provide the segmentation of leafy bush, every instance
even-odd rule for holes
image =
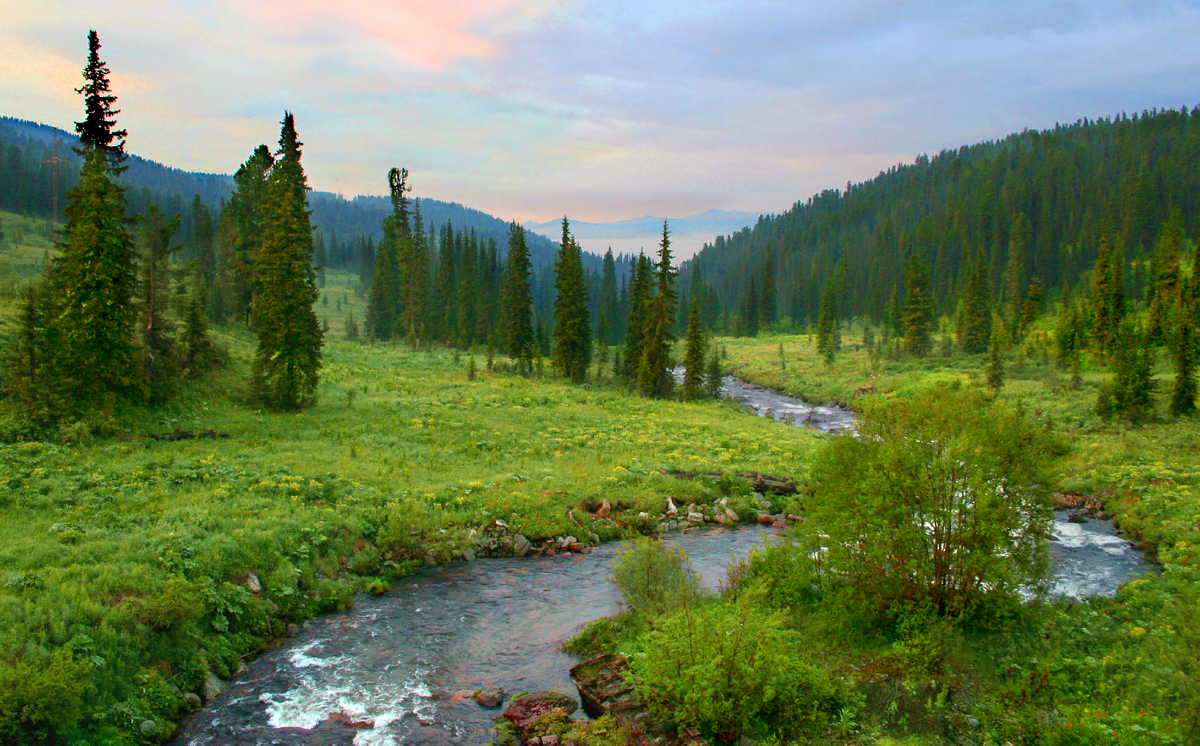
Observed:
[[[687,609],[664,619],[639,641],[645,653],[634,657],[632,665],[640,680],[639,688],[655,716],[680,727],[693,727],[728,744],[736,741],[756,720],[775,729],[785,738],[795,738],[803,732],[823,728],[837,692],[824,670],[799,654],[793,634],[786,631],[780,614],[765,609],[751,594],[745,594],[732,603],[714,603]]]
[[[613,566],[613,579],[620,590],[630,612],[635,615],[655,617],[677,608],[694,604],[701,594],[700,581],[685,551],[680,548],[671,548],[658,538],[643,537],[627,543],[617,550]]]
[[[1057,444],[1017,412],[992,403],[980,392],[956,387],[926,391],[906,401],[883,401],[867,408],[858,439],[838,438],[819,454],[813,468],[815,493],[807,520],[798,529],[803,545],[820,546],[818,569],[823,586],[844,590],[843,599],[865,622],[890,624],[897,610],[910,605],[928,608],[939,617],[962,618],[1009,609],[1021,589],[1039,584],[1047,568],[1046,540],[1051,516],[1044,465]]]

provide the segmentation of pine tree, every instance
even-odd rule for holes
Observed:
[[[668,223],[665,219],[656,270],[657,294],[649,301],[637,381],[639,392],[644,396],[655,398],[666,398],[670,396],[674,387],[673,364],[670,355],[672,344],[676,339],[671,330],[675,319],[677,297],[674,287],[676,272],[672,266]]]
[[[402,266],[401,255],[407,254],[411,244],[408,224],[406,191],[410,190],[406,183],[407,171],[394,168],[387,173],[393,212],[384,218],[381,228],[383,236],[376,254],[366,316],[366,328],[371,337],[378,340],[391,340],[394,336],[400,315]]]
[[[1196,377],[1196,354],[1195,343],[1189,322],[1178,324],[1174,341],[1173,360],[1175,368],[1175,377],[1169,407],[1170,413],[1174,416],[1189,416],[1196,413],[1197,382]]]
[[[631,278],[629,288],[629,311],[626,324],[624,376],[636,382],[641,359],[652,283],[651,266],[648,258],[640,252],[638,258],[631,263]]]
[[[1017,328],[1019,335],[1023,336],[1028,333],[1041,312],[1044,295],[1044,291],[1040,278],[1034,278],[1030,284],[1025,298],[1021,306]]]
[[[1099,253],[1093,277],[1093,335],[1098,349],[1102,352],[1108,352],[1111,348],[1118,329],[1125,316],[1124,284],[1121,269],[1122,262],[1119,256],[1114,255],[1106,235],[1101,235]]]
[[[555,285],[556,295],[554,304],[553,357],[555,366],[574,383],[584,382],[590,364],[591,344],[591,326],[589,316],[587,288],[582,263],[581,251],[570,232],[568,220],[564,217],[562,225],[562,239],[555,266]]]
[[[292,410],[311,405],[315,400],[321,358],[322,334],[313,306],[319,295],[312,264],[313,236],[307,204],[307,182],[301,163],[301,151],[292,114],[285,111],[280,140],[279,158],[270,174],[263,213],[263,242],[256,266],[261,288],[256,311],[257,351],[252,373],[252,388],[257,399],[274,409]]]
[[[721,372],[719,352],[714,348],[709,355],[706,375],[705,380],[705,390],[708,396],[715,399],[719,397],[723,381]]]
[[[835,282],[831,278],[826,283],[822,294],[817,325],[817,344],[818,350],[828,365],[832,364],[841,348],[841,342],[838,315],[838,301]]]
[[[760,329],[760,321],[759,317],[760,305],[756,284],[756,280],[752,273],[749,280],[749,288],[743,313],[745,332],[745,336],[757,337]]]
[[[990,285],[988,281],[988,271],[986,262],[980,256],[969,271],[966,287],[960,307],[960,319],[961,327],[960,342],[964,350],[971,354],[985,352],[989,346],[992,329],[992,314],[990,308]]]
[[[927,356],[932,349],[931,335],[933,324],[934,302],[929,289],[929,277],[918,255],[914,253],[911,257],[906,272],[907,291],[903,312],[903,323],[904,345],[907,352],[915,357],[922,358]]]
[[[1169,220],[1163,225],[1154,257],[1152,283],[1150,290],[1149,317],[1147,336],[1150,344],[1161,344],[1170,339],[1177,314],[1182,305],[1182,295],[1183,285],[1180,258],[1184,229],[1182,212],[1177,207],[1172,209]]]
[[[776,326],[778,319],[778,309],[776,283],[776,269],[771,246],[769,243],[767,251],[764,268],[762,285],[759,303],[758,321],[760,327],[772,329]]]
[[[56,377],[52,362],[52,353],[55,348],[55,328],[49,323],[53,310],[51,305],[49,288],[43,281],[29,282],[21,288],[17,316],[17,329],[5,359],[6,378],[16,393],[21,413],[31,422],[39,426],[49,425],[61,415],[63,406],[59,398],[61,394],[61,381]]]
[[[1152,404],[1153,386],[1152,373],[1153,349],[1148,343],[1148,335],[1127,318],[1121,325],[1112,343],[1113,378],[1111,383],[1101,387],[1096,410],[1105,419],[1115,415],[1132,422],[1142,419],[1148,414]]]
[[[700,316],[698,300],[693,295],[689,314],[686,341],[686,349],[683,363],[685,370],[682,391],[684,401],[693,401],[703,396],[706,356],[706,348],[703,329]]]
[[[141,264],[140,298],[138,326],[141,330],[143,367],[146,391],[152,402],[165,402],[176,390],[182,367],[174,335],[174,327],[167,314],[171,293],[171,280],[170,265],[171,257],[180,247],[172,243],[172,237],[178,229],[182,218],[177,214],[168,219],[164,217],[155,203],[149,203],[143,225],[143,254]]]
[[[53,309],[48,323],[53,327],[53,377],[64,385],[66,414],[77,414],[90,410],[108,411],[120,399],[139,400],[144,390],[139,353],[134,343],[134,296],[136,285],[135,256],[126,213],[126,194],[115,178],[123,170],[125,130],[115,130],[113,103],[106,64],[98,59],[100,45],[95,31],[89,33],[89,61],[84,71],[85,85],[77,90],[85,96],[86,120],[77,124],[83,161],[78,182],[68,195],[65,220],[56,245],[61,253],[49,269],[49,288]]]
[[[617,344],[620,338],[619,329],[619,310],[615,261],[610,247],[604,256],[600,289],[599,308],[599,324],[602,324],[607,333],[598,340],[603,344]]]
[[[259,145],[234,176],[235,189],[221,216],[223,231],[226,236],[224,246],[226,251],[225,262],[230,276],[232,312],[243,322],[253,326],[255,308],[259,287],[256,264],[262,245],[262,213],[266,202],[267,182],[275,159],[267,145]]]
[[[214,364],[213,346],[209,336],[202,305],[199,298],[194,294],[190,298],[184,324],[184,330],[182,340],[184,369],[189,378],[196,378],[207,372]]]
[[[529,252],[526,242],[524,228],[513,221],[509,228],[507,262],[503,287],[502,309],[504,345],[509,356],[518,362],[519,367],[526,372],[530,371],[536,342],[532,320],[532,299],[530,285],[532,270]]]
[[[215,232],[211,215],[197,193],[191,205],[191,217],[193,237],[196,249],[197,265],[197,283],[200,294],[200,300],[205,312],[214,318],[213,314],[220,313],[214,298],[218,268],[214,242]]]
[[[345,338],[349,341],[357,341],[359,334],[357,323],[356,323],[352,312],[350,312],[347,317],[346,321],[344,322]]]
[[[414,350],[419,348],[421,339],[425,334],[426,301],[429,266],[429,246],[424,228],[419,198],[414,205],[413,223],[408,232],[408,238],[402,245],[401,262],[402,304],[404,320],[410,344]],[[404,191],[403,187],[407,177],[407,170],[402,170],[400,175],[402,187],[400,191],[402,202]],[[408,222],[405,215],[404,224]]]

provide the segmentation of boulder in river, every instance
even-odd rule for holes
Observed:
[[[218,697],[225,689],[225,683],[213,673],[209,671],[202,687],[202,693],[205,704],[210,703]]]
[[[531,545],[527,538],[521,534],[515,534],[513,548],[515,556],[524,556],[528,554],[531,549]]]
[[[513,700],[501,715],[508,719],[521,729],[529,728],[540,716],[555,710],[560,710],[568,715],[576,711],[579,706],[575,699],[557,692],[549,691],[542,691],[524,695]]]
[[[486,709],[491,709],[499,707],[503,702],[506,696],[503,688],[494,686],[487,686],[479,689],[474,695],[475,701],[482,707]]]

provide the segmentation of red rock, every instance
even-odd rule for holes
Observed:
[[[572,698],[556,692],[544,691],[533,693],[514,699],[504,711],[502,717],[509,719],[519,728],[528,728],[543,714],[556,710],[562,710],[565,714],[569,715],[578,709],[578,703]]]
[[[761,524],[768,525],[774,524],[775,520],[773,516],[766,514],[761,514],[757,516],[757,522]]]

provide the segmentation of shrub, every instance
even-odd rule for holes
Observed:
[[[658,538],[643,537],[627,543],[617,550],[613,568],[613,579],[620,590],[630,612],[636,616],[656,617],[681,606],[692,605],[701,595],[700,580],[684,550],[667,546]]]
[[[785,629],[780,614],[766,609],[748,593],[731,603],[715,603],[687,609],[661,620],[655,629],[645,634],[640,642],[645,652],[631,662],[640,679],[639,688],[655,716],[680,727],[692,727],[725,743],[735,742],[754,722],[768,723],[785,738],[795,738],[804,731],[822,727],[834,700],[835,688],[823,670],[796,652],[797,641]]]

